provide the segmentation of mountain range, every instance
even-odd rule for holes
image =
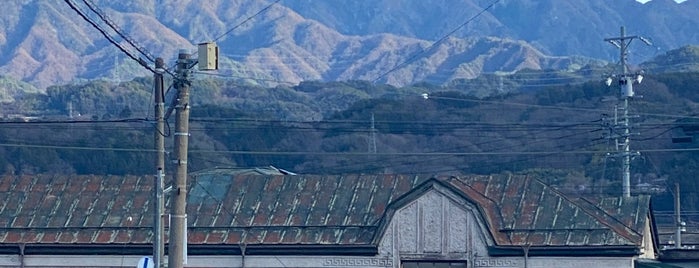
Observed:
[[[179,49],[195,52],[197,42],[216,41],[221,50],[220,70],[211,74],[256,84],[298,83],[304,81],[366,80],[400,86],[421,82],[441,84],[454,80],[475,78],[484,73],[509,72],[524,69],[567,69],[583,65],[618,61],[618,49],[604,42],[603,38],[619,36],[621,26],[626,26],[627,34],[648,37],[654,44],[633,43],[630,58],[631,63],[639,63],[663,52],[689,44],[699,44],[699,1],[692,0],[677,4],[671,0],[654,0],[644,4],[631,0],[492,0],[388,0],[366,1],[336,0],[231,1],[221,0],[202,1],[186,0],[177,1],[41,0],[12,0],[3,2],[4,11],[0,16],[0,71],[4,78],[18,82],[0,84],[27,87],[27,83],[40,92],[49,86],[93,79],[125,80],[150,74],[121,51],[69,6],[69,2],[84,13],[119,44],[126,47],[126,42],[105,24],[87,5],[92,4],[149,55],[163,57],[169,65],[173,63]],[[128,47],[129,52],[136,53],[136,49]]]

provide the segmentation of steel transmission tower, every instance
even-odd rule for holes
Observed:
[[[613,78],[617,78],[618,84],[620,88],[620,96],[623,100],[623,105],[619,108],[615,108],[615,114],[620,110],[623,114],[618,118],[620,122],[615,118],[615,128],[621,130],[622,132],[609,137],[616,140],[617,153],[609,155],[622,158],[623,163],[622,174],[622,192],[624,197],[630,197],[630,163],[632,157],[640,155],[640,152],[631,152],[630,147],[630,142],[631,130],[630,119],[633,117],[629,115],[629,100],[635,96],[633,88],[633,82],[641,83],[643,77],[640,73],[630,74],[627,65],[628,47],[633,39],[638,39],[647,44],[651,45],[647,39],[639,36],[625,36],[625,27],[621,26],[621,33],[619,37],[607,38],[603,40],[610,43],[620,49],[620,57],[621,73],[607,78],[606,83],[609,87],[613,83]],[[618,150],[621,146],[621,151]]]

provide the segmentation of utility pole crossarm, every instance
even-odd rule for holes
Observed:
[[[621,37],[605,38],[604,41],[618,41],[622,40],[633,39],[640,38],[640,36],[635,36],[635,35],[633,36],[625,36]]]

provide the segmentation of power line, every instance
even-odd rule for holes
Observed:
[[[55,120],[57,121],[51,120],[33,120],[24,122],[4,121],[0,121],[0,125],[44,125],[67,124],[86,124],[123,123],[144,122],[148,122],[152,121],[145,118],[125,118],[127,119],[104,120]]]
[[[115,46],[129,57],[148,70],[153,73],[156,73],[156,71],[141,59],[137,57],[130,52],[126,49],[120,44],[111,36],[103,29],[96,23],[91,19],[81,10],[76,6],[72,2],[71,0],[64,0],[70,7],[73,10],[84,20],[90,24],[94,28],[100,32],[107,40]]]
[[[190,153],[207,154],[255,155],[298,156],[331,156],[335,155],[344,156],[366,156],[370,155],[385,156],[510,156],[527,155],[534,156],[541,155],[558,154],[577,155],[605,153],[609,151],[601,150],[581,150],[559,151],[521,151],[499,152],[416,152],[376,153],[376,154],[365,152],[328,152],[306,151],[255,151],[233,150],[189,150]],[[28,148],[47,149],[76,150],[101,151],[113,151],[126,152],[149,153],[157,152],[153,149],[131,148],[97,147],[89,146],[64,146],[52,145],[0,143],[0,147]],[[683,148],[679,149],[666,148],[662,149],[652,149],[638,150],[641,152],[698,152],[699,148]]]
[[[429,158],[423,157],[419,160],[407,162],[403,160],[407,156],[397,156],[399,157],[377,159],[377,160],[371,162],[363,161],[360,163],[356,163],[351,166],[345,164],[331,168],[341,168],[346,170],[348,167],[357,169],[357,170],[362,171],[367,170],[366,166],[372,166],[375,164],[380,164],[379,166],[370,168],[370,170],[384,169],[399,166],[414,166],[421,163],[439,161],[443,164],[444,161],[440,161],[458,156],[442,156]],[[479,147],[484,144],[505,141],[509,139],[502,137],[494,140],[471,145],[469,145],[458,147],[448,147],[449,151],[458,151],[472,146]],[[579,133],[570,134],[552,138],[546,138],[538,140],[538,142],[556,140],[567,138],[588,133],[588,132]],[[516,147],[516,145],[511,146],[489,149],[489,152],[507,150]],[[454,168],[442,168],[437,170],[440,171],[455,171]],[[523,162],[532,159],[526,159],[524,160],[515,160],[505,163]],[[536,158],[540,158],[549,157],[554,154],[536,156]],[[537,143],[536,138],[535,141],[527,143],[530,145]],[[487,167],[489,166],[480,164],[479,168]],[[445,149],[438,149],[433,152],[438,152]],[[590,142],[588,141],[578,143],[580,144]],[[491,165],[499,165],[502,163],[497,163]],[[433,169],[429,172],[437,172]],[[422,169],[420,170],[424,172],[426,170]],[[578,144],[573,146],[578,147]],[[393,162],[401,161],[397,163]]]
[[[550,131],[559,131],[569,129],[582,129],[595,130],[600,129],[596,123],[600,120],[577,122],[493,122],[471,121],[434,121],[412,120],[376,120],[378,130],[400,127],[399,132],[418,130],[428,127],[432,130],[450,130],[464,128],[475,131],[529,131],[533,130]],[[366,122],[362,120],[334,120],[312,121],[244,118],[239,117],[223,118],[194,117],[190,121],[208,124],[200,127],[196,127],[192,129],[210,130],[215,129],[254,129],[279,125],[283,125],[284,129],[295,130],[315,130],[320,131],[345,129],[347,133],[354,132],[367,132],[364,128]],[[6,128],[21,127],[25,125],[63,127],[77,127],[73,125],[84,125],[101,124],[124,123],[150,123],[154,121],[146,118],[124,118],[126,119],[102,120],[41,120],[19,121],[0,121],[0,125],[4,125]],[[655,137],[686,124],[671,122],[659,122],[638,125],[648,130],[667,128],[660,134],[653,136]],[[221,124],[223,127],[214,127]],[[383,133],[391,133],[384,130]]]
[[[79,146],[66,146],[48,145],[26,144],[16,144],[0,143],[0,147],[26,148],[45,149],[75,150],[88,151],[112,151],[121,152],[144,153],[153,153],[158,151],[154,149],[130,148],[125,148],[103,147]]]
[[[88,7],[91,10],[98,15],[99,18],[103,21],[113,30],[121,37],[149,60],[154,63],[156,58],[150,54],[146,49],[136,43],[137,42],[122,32],[120,28],[114,23],[109,18],[100,8],[96,6],[92,0],[82,0]]]
[[[501,0],[495,0],[489,5],[457,27],[439,39],[431,45],[415,54],[388,71],[382,74],[373,80],[373,83],[375,83],[380,79],[397,70],[408,64],[419,56],[432,49],[443,42],[449,37],[462,28],[474,20],[487,11]]]
[[[215,37],[214,42],[218,41],[220,39],[233,31],[249,21],[255,17],[261,14],[269,9],[276,4],[282,0],[275,0],[275,1],[268,5],[251,16],[247,18],[227,31],[216,38]]]

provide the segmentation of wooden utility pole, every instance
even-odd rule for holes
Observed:
[[[163,219],[164,213],[163,190],[163,183],[165,163],[165,156],[164,111],[164,84],[163,80],[164,66],[164,62],[162,58],[157,58],[155,63],[154,84],[154,115],[156,122],[156,131],[154,135],[155,147],[157,154],[155,163],[156,171],[154,193],[154,229],[153,258],[155,267],[162,268],[164,253],[164,236]]]
[[[191,83],[189,79],[190,69],[193,65],[194,61],[190,59],[190,55],[184,50],[180,50],[178,57],[177,64],[175,82],[175,87],[177,90],[176,119],[174,136],[175,136],[174,152],[177,158],[174,160],[175,168],[175,186],[172,191],[173,195],[174,205],[171,210],[169,240],[168,263],[168,268],[182,268],[186,261],[186,253],[187,245],[186,238],[187,232],[186,207],[187,185],[187,155],[189,132],[189,117],[190,113],[189,96],[189,91]]]

